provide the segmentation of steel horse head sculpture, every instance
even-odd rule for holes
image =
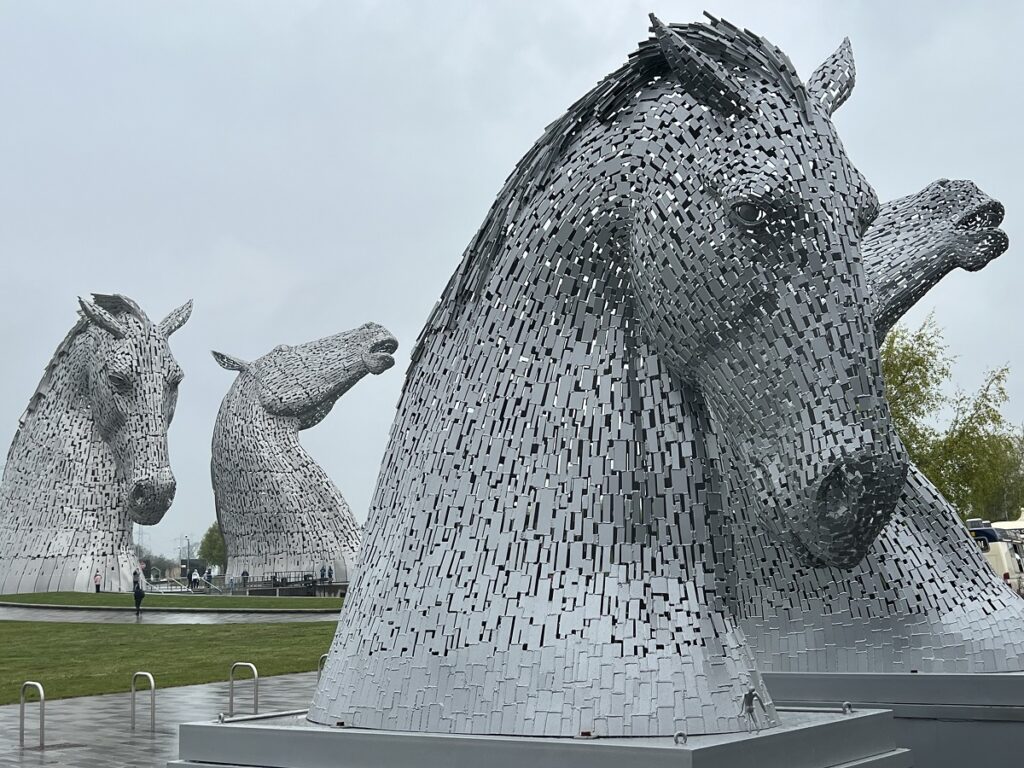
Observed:
[[[300,572],[318,575],[320,568],[329,569],[337,582],[350,580],[359,546],[359,528],[347,503],[323,470],[299,443],[299,431],[317,425],[330,411],[338,399],[366,374],[380,374],[395,364],[391,355],[397,348],[397,340],[381,326],[369,322],[356,329],[297,346],[280,346],[250,363],[214,351],[214,357],[222,367],[239,372],[219,410],[213,437],[212,478],[219,524],[224,535],[228,557],[227,576],[236,578],[246,571],[252,580],[269,579],[275,574]]]
[[[336,638],[309,715],[315,722],[425,731],[560,736],[693,734],[744,730],[737,705],[753,690],[764,703],[769,726],[777,717],[726,601],[735,590],[734,525],[741,504],[770,538],[807,566],[852,564],[862,557],[896,506],[908,467],[886,405],[859,244],[879,207],[873,192],[845,155],[830,117],[853,88],[844,46],[803,84],[782,51],[753,34],[712,18],[710,23],[666,26],[653,19],[653,38],[552,125],[516,167],[418,340],[372,503],[359,575],[342,611]]]
[[[0,486],[0,591],[7,593],[87,589],[98,571],[104,589],[131,590],[133,571],[139,566],[132,546],[131,523],[152,525],[160,521],[175,496],[175,479],[169,463],[167,429],[173,417],[182,373],[170,350],[168,338],[189,319],[192,308],[191,300],[155,325],[135,302],[121,295],[95,295],[91,301],[80,299],[81,317],[54,354],[18,425]]]

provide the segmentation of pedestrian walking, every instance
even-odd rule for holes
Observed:
[[[333,583],[334,579],[334,574],[333,565],[331,565],[328,569],[328,581],[332,583]]]
[[[93,582],[96,594],[100,593],[101,587],[102,579],[98,570],[97,570],[93,578]]]
[[[199,586],[199,581],[200,577],[197,569],[194,569],[191,576],[192,586],[193,591],[197,590]]]
[[[135,611],[137,616],[139,616],[141,612],[141,605],[144,598],[145,594],[140,581],[137,581],[134,585],[133,590],[133,594],[135,605]]]
[[[140,579],[141,579],[139,571],[135,570],[132,577],[133,579],[133,592],[140,584]]]
[[[327,573],[326,566],[322,564],[320,571],[320,581],[325,582],[327,578]]]
[[[243,589],[247,589],[249,578],[249,573],[247,570],[243,570],[241,574]]]

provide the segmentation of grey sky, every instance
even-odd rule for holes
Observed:
[[[848,35],[858,64],[858,88],[835,118],[849,154],[885,199],[916,191],[938,177],[970,178],[1008,207],[1005,227],[1013,243],[1024,243],[1019,132],[1024,3],[708,2],[549,0],[542,2],[132,2],[0,3],[0,252],[2,256],[0,450],[6,450],[25,404],[56,345],[74,322],[75,296],[92,291],[127,293],[156,319],[191,296],[197,305],[191,322],[171,340],[186,375],[171,436],[172,463],[180,490],[163,523],[147,531],[157,550],[171,552],[178,534],[200,535],[215,518],[208,466],[213,417],[232,379],[208,355],[211,348],[252,359],[279,343],[299,343],[374,320],[388,327],[401,341],[396,369],[359,383],[303,441],[363,520],[369,502],[412,342],[506,175],[550,121],[620,62],[646,37],[650,9],[667,22],[697,21],[703,8],[763,35],[785,50],[804,77]],[[951,274],[909,317],[915,323],[933,308],[959,361],[955,377],[965,388],[978,384],[986,367],[1012,365],[1010,415],[1024,421],[1024,356],[1016,337],[1024,319],[1020,261],[1013,247],[979,275]]]

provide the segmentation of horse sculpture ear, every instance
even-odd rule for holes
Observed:
[[[817,101],[828,115],[832,115],[847,99],[853,90],[856,78],[855,64],[849,38],[844,38],[839,48],[814,71],[806,85],[806,89],[811,97]]]
[[[91,301],[79,297],[78,300],[83,316],[97,326],[101,328],[117,339],[121,339],[125,337],[127,332],[124,327],[114,316]]]
[[[227,370],[242,371],[246,370],[249,364],[243,360],[217,351],[211,351],[212,356],[221,367]]]
[[[191,314],[193,306],[191,299],[170,313],[159,323],[158,330],[162,333],[164,337],[168,337],[186,323]]]
[[[705,105],[720,113],[733,114],[744,110],[747,106],[747,100],[733,78],[722,65],[709,57],[687,42],[680,33],[663,24],[653,13],[650,14],[651,26],[663,55],[672,70],[686,91]]]

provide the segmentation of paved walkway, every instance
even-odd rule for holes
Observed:
[[[51,609],[36,607],[22,607],[0,606],[0,621],[22,621],[100,623],[185,624],[262,623],[325,621],[337,622],[338,612],[320,613],[277,611],[259,612],[255,611],[229,612],[147,611],[144,607],[141,615],[137,617],[132,611],[93,609],[78,610],[74,609]]]
[[[51,768],[162,768],[178,755],[178,724],[189,721],[214,720],[220,712],[226,712],[228,704],[227,682],[157,690],[157,731],[149,733],[149,692],[139,692],[137,700],[137,730],[133,733],[129,728],[130,702],[128,693],[60,700],[46,703],[45,735],[47,748],[38,749],[38,703],[26,704],[26,749],[19,748],[19,708],[17,704],[0,707],[0,768],[43,766]],[[316,681],[316,672],[260,679],[260,712],[307,709]],[[236,715],[252,711],[252,682],[240,679],[235,688]]]

